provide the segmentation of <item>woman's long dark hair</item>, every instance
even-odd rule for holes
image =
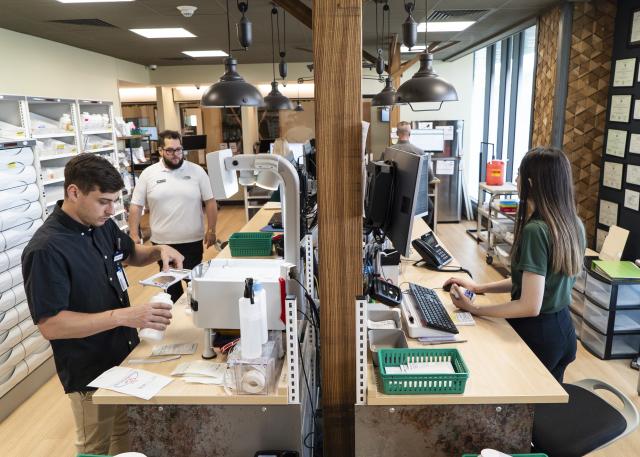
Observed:
[[[519,194],[520,202],[515,226],[514,243],[514,257],[519,260],[522,234],[524,227],[528,221],[527,214],[529,200],[533,203],[535,216],[545,222],[549,230],[550,240],[551,263],[553,272],[571,276],[577,275],[580,271],[584,254],[580,224],[576,210],[571,167],[567,158],[561,150],[553,148],[539,147],[528,151],[519,166]]]

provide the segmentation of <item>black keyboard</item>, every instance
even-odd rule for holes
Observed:
[[[459,332],[434,290],[420,286],[416,284],[410,283],[410,291],[414,298],[418,312],[424,326],[451,333],[457,334]]]
[[[282,219],[282,212],[278,212],[273,214],[269,221],[268,225],[272,227],[274,229],[281,229],[283,228]]]

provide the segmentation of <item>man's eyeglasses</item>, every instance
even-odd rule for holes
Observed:
[[[183,153],[183,148],[175,148],[177,149],[169,148],[162,148],[164,152],[170,155],[182,155]]]

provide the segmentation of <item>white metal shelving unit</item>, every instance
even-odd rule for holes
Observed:
[[[89,153],[100,154],[109,159],[114,166],[119,170],[124,179],[128,172],[126,168],[121,165],[118,152],[118,143],[115,128],[113,103],[108,101],[86,100],[78,100],[77,105],[78,121],[80,136],[80,149],[82,153]],[[125,187],[116,205],[116,213],[113,217],[119,227],[123,230],[128,230],[127,213],[124,207],[123,197],[131,192],[131,187]],[[91,115],[107,115],[108,122],[97,125],[91,123]]]
[[[26,106],[26,97],[22,96],[8,95],[0,95],[0,137],[9,140],[24,140],[28,139],[28,124]]]
[[[261,209],[265,203],[269,201],[273,192],[256,186],[243,186],[244,190],[245,215],[247,223],[252,218],[255,213]]]

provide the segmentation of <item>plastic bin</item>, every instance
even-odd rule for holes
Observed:
[[[583,318],[572,311],[570,311],[571,318],[575,329],[576,337],[581,340],[582,324]]]
[[[602,281],[589,274],[587,278],[585,293],[587,297],[604,308],[609,309],[611,300],[612,284]],[[640,306],[640,283],[635,284],[618,284],[618,293],[616,307],[619,308],[635,306]]]
[[[254,232],[235,232],[229,239],[229,245],[232,257],[249,257],[270,256],[272,253],[272,233]]]
[[[396,395],[419,394],[459,394],[463,393],[469,376],[469,372],[460,354],[457,349],[380,349],[379,354],[379,365],[378,374],[380,378],[383,393]],[[397,367],[408,362],[438,362],[441,361],[450,361],[454,368],[455,374],[425,374],[421,375],[405,374],[386,374],[386,368],[391,367]]]
[[[640,335],[611,335],[612,341],[611,356],[616,357],[628,356],[629,358],[637,356],[640,346]],[[581,334],[581,342],[590,350],[601,358],[605,358],[605,352],[607,336],[590,327],[588,323],[583,320]]]
[[[581,293],[584,293],[586,288],[587,273],[587,269],[583,267],[583,268],[579,274],[577,275],[576,280],[574,284],[573,289]]]
[[[607,329],[610,311],[602,308],[595,304],[590,299],[585,299],[585,303],[583,317],[593,326],[601,332],[607,334]],[[614,331],[640,331],[640,310],[615,310]]]
[[[393,348],[408,348],[408,342],[404,332],[400,327],[395,329],[372,329],[368,331],[368,340],[374,366],[379,366],[379,350]]]
[[[570,307],[571,310],[579,316],[582,316],[584,312],[584,308],[586,299],[585,294],[581,293],[575,289],[573,289],[571,294],[572,296],[572,301]]]

